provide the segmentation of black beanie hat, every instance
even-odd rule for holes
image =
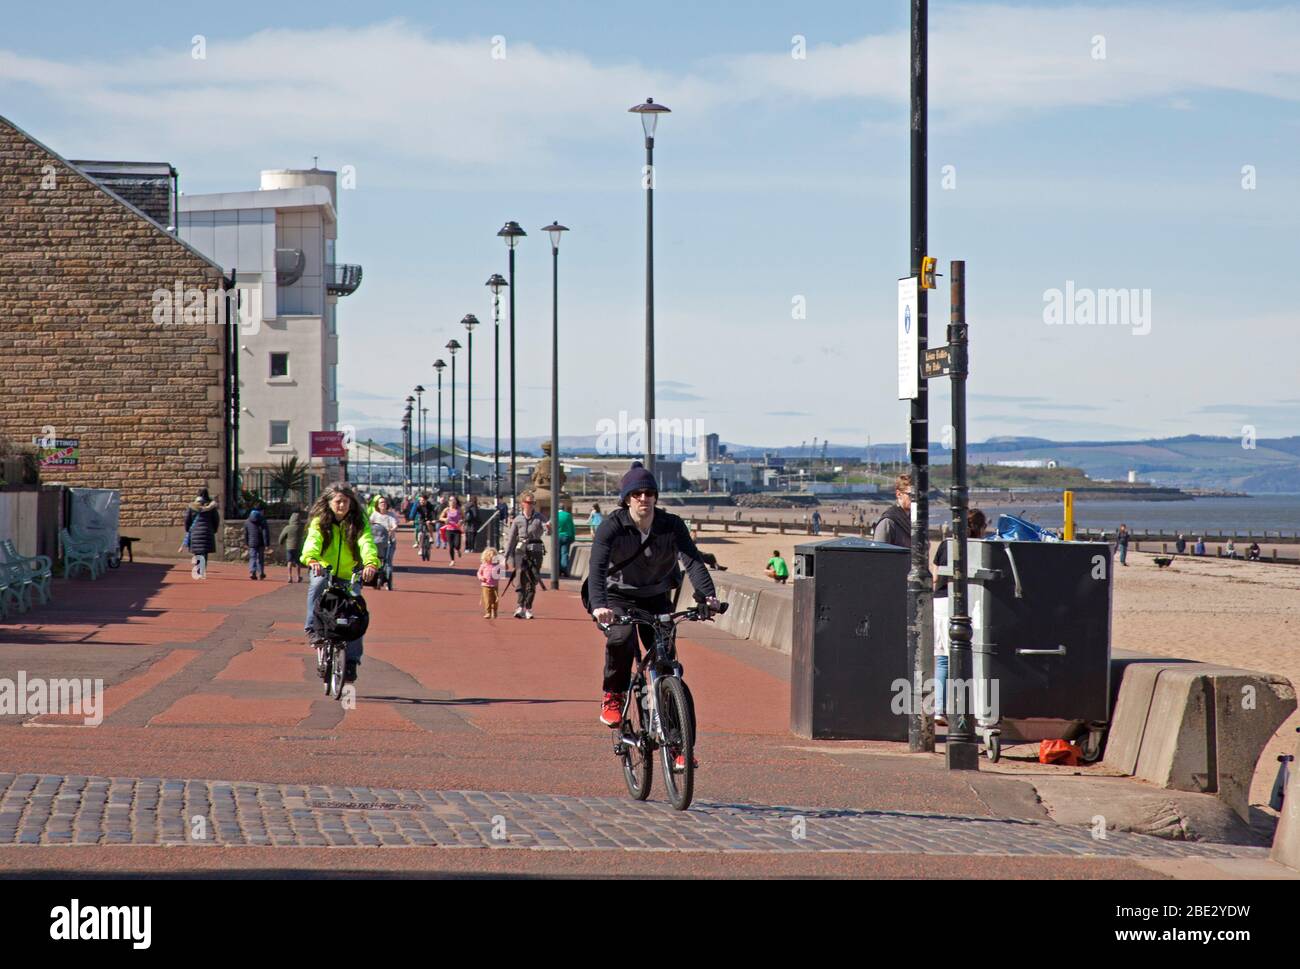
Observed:
[[[633,491],[642,490],[649,490],[658,495],[657,482],[653,474],[644,467],[640,461],[633,463],[621,480],[620,489],[620,503],[626,504],[628,497]]]

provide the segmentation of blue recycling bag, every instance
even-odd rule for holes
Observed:
[[[1056,534],[1033,523],[1013,515],[999,515],[996,524],[994,538],[998,540],[1055,542],[1060,540]]]

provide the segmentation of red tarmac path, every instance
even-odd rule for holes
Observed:
[[[372,617],[354,711],[324,697],[301,632],[306,584],[285,585],[281,569],[265,582],[250,582],[242,565],[213,564],[205,581],[193,581],[186,567],[157,561],[128,564],[98,580],[56,581],[54,603],[0,625],[0,675],[102,677],[107,685],[106,718],[100,727],[69,726],[69,717],[0,716],[0,772],[178,778],[421,789],[507,791],[586,796],[626,796],[607,730],[597,722],[603,650],[601,637],[583,612],[574,586],[538,593],[534,621],[514,620],[512,589],[496,622],[482,619],[471,561],[450,570],[442,561],[412,566],[409,547],[400,551],[396,592],[368,591]],[[897,744],[809,742],[789,734],[788,657],[737,641],[702,623],[683,626],[678,649],[696,698],[700,733],[696,802],[790,805],[1046,819],[1028,786],[1004,777],[949,775],[937,756],[905,755]],[[704,852],[655,855],[616,851],[462,851],[434,848],[17,847],[0,847],[0,870],[129,870],[398,871],[436,873],[755,875],[1046,877],[1161,877],[1159,865],[1125,860],[862,854],[751,856]],[[664,799],[658,777],[653,800]]]

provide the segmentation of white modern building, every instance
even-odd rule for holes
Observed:
[[[179,196],[179,237],[235,275],[241,298],[239,374],[240,405],[239,464],[247,488],[255,488],[267,471],[291,456],[311,466],[314,495],[321,481],[337,477],[337,458],[311,458],[310,433],[337,430],[338,298],[354,292],[361,282],[361,267],[337,263],[337,177],[334,171],[310,169],[262,171],[260,190]]]

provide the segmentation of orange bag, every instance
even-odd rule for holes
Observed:
[[[1065,766],[1078,766],[1080,761],[1081,749],[1077,746],[1061,739],[1045,740],[1040,741],[1039,762],[1043,764],[1057,764]]]

